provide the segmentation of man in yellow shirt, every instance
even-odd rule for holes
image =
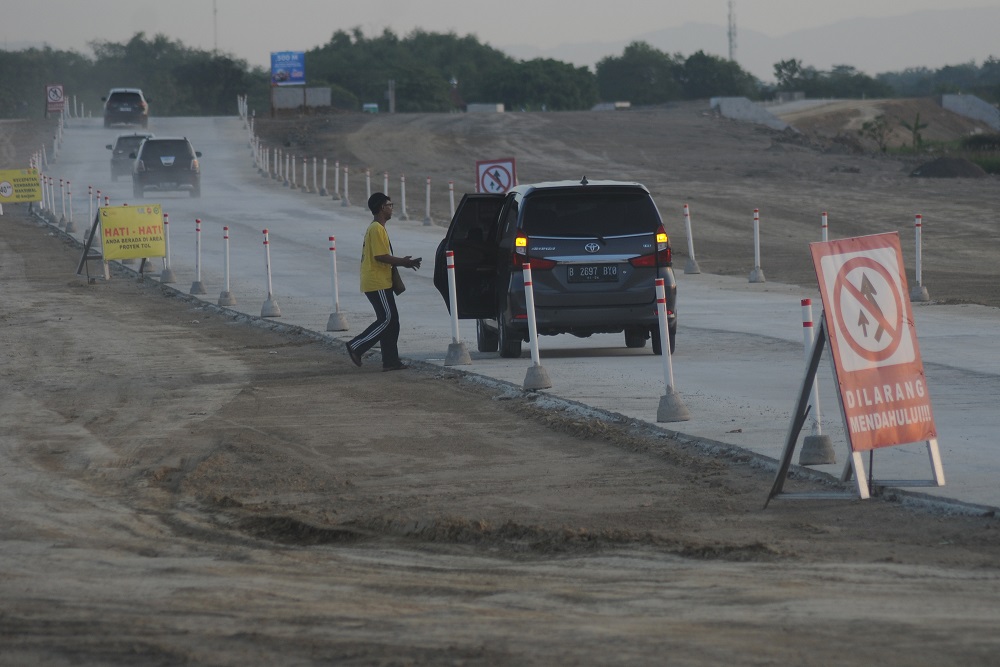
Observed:
[[[401,370],[409,367],[400,361],[397,347],[400,328],[398,312],[392,287],[392,267],[420,268],[422,258],[398,257],[393,255],[386,225],[392,215],[393,203],[385,193],[376,192],[368,199],[368,206],[374,217],[366,232],[363,247],[360,275],[362,292],[367,296],[375,311],[376,319],[366,330],[347,343],[347,351],[353,363],[360,367],[362,363],[362,355],[376,344],[380,344],[383,367],[383,371]]]

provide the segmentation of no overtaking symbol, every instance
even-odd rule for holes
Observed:
[[[500,165],[491,165],[483,170],[481,178],[481,188],[483,192],[503,193],[510,189],[513,179],[509,170],[506,166]]]
[[[859,256],[846,261],[837,274],[832,289],[838,329],[844,341],[855,354],[868,362],[879,365],[891,359],[908,333],[903,325],[904,310],[901,293],[897,281],[885,266],[871,257]]]

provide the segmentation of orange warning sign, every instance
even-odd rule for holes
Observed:
[[[854,452],[935,439],[936,429],[914,325],[898,233],[883,234],[809,244],[819,283],[850,445]]]

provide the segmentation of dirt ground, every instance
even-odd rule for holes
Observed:
[[[775,473],[749,456],[671,440],[653,429],[430,367],[388,374],[353,367],[340,347],[298,330],[240,319],[126,272],[90,286],[74,275],[80,249],[18,208],[0,218],[0,425],[0,664],[437,665],[993,664],[1000,649],[1000,524],[991,511],[978,516],[885,496],[866,501],[778,501],[760,509]],[[271,127],[289,141],[325,143],[377,171],[406,159],[436,178],[483,157],[517,156],[521,182],[575,175],[637,179],[649,185],[665,215],[690,202],[702,272],[749,272],[745,251],[751,209],[760,207],[767,235],[764,267],[769,280],[806,283],[802,244],[819,236],[819,211],[829,209],[836,236],[911,228],[913,213],[924,211],[933,243],[924,277],[933,299],[1000,305],[996,276],[996,179],[912,179],[910,163],[849,152],[827,137],[760,130],[686,106],[621,114],[532,114],[318,118]],[[798,473],[786,485],[791,490],[830,488]],[[0,146],[35,146],[25,132],[7,133]],[[683,258],[682,226],[673,238]]]

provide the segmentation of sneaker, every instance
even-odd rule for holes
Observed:
[[[351,360],[356,366],[361,367],[362,365],[362,359],[361,355],[352,349],[348,343],[346,346],[348,354]]]
[[[399,364],[392,366],[383,367],[382,371],[385,372],[389,371],[404,370],[408,369],[409,365],[403,363],[399,363]]]

